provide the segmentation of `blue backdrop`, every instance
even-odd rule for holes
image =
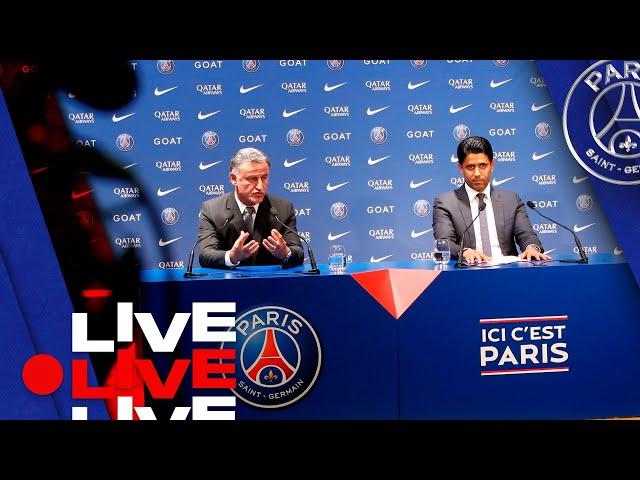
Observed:
[[[292,200],[298,213],[298,230],[312,241],[319,261],[324,262],[329,243],[343,242],[351,261],[428,260],[432,249],[432,206],[435,195],[463,184],[454,153],[459,140],[468,134],[485,136],[492,142],[496,156],[493,184],[519,193],[523,199],[535,201],[542,212],[579,231],[587,253],[622,253],[592,190],[591,179],[572,157],[563,138],[561,118],[534,61],[480,60],[268,60],[148,60],[131,62],[140,83],[129,108],[116,112],[95,112],[66,94],[59,97],[77,144],[99,149],[133,175],[130,182],[93,181],[93,193],[104,208],[104,221],[115,251],[138,247],[144,268],[181,268],[197,232],[197,214],[201,202],[229,191],[228,162],[238,148],[251,146],[265,151],[273,161],[269,191]],[[546,249],[554,255],[575,255],[572,237],[532,212],[530,218]],[[165,211],[178,221],[159,232],[153,227]],[[144,208],[139,197],[144,194],[152,200],[152,208]],[[87,192],[73,192],[79,202]]]

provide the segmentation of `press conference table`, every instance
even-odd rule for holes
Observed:
[[[330,274],[326,265],[320,265],[320,275],[302,275],[307,265],[285,270],[278,267],[247,267],[230,270],[195,269],[210,276],[184,280],[182,270],[143,270],[140,311],[151,312],[161,325],[175,312],[191,312],[193,302],[236,302],[236,319],[257,308],[274,306],[296,312],[312,326],[321,346],[320,368],[314,383],[302,398],[282,408],[260,408],[237,400],[236,419],[574,419],[640,415],[640,296],[633,276],[623,256],[593,254],[588,264],[548,263],[539,265],[522,262],[494,267],[457,269],[452,262],[440,268],[431,262],[350,263],[343,275]],[[242,335],[238,334],[237,353],[242,350]],[[302,359],[309,356],[303,348],[299,351]]]

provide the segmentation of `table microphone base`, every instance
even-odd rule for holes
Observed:
[[[184,278],[197,278],[209,276],[209,274],[203,273],[197,273],[188,272],[184,273]]]

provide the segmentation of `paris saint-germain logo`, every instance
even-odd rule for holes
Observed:
[[[370,137],[373,142],[377,144],[381,144],[386,142],[388,138],[388,134],[385,128],[381,126],[377,126],[372,129],[370,133]]]
[[[302,131],[298,129],[292,129],[287,132],[287,142],[292,146],[297,146],[295,147],[302,145],[302,144],[304,140],[304,136]]]
[[[175,225],[178,221],[179,217],[179,213],[176,209],[172,207],[168,207],[162,211],[161,216],[163,222],[168,225]]]
[[[330,213],[333,218],[337,220],[342,220],[347,216],[348,210],[347,205],[341,202],[336,202],[331,205],[330,209]]]
[[[427,60],[411,60],[410,62],[412,67],[416,68],[417,69],[422,69],[426,67],[427,65]]]
[[[493,63],[497,66],[501,68],[502,68],[506,67],[509,63],[509,60],[493,60]]]
[[[236,358],[236,388],[231,391],[240,399],[250,405],[261,408],[281,408],[292,404],[302,399],[310,390],[318,378],[322,361],[321,345],[317,335],[310,323],[298,313],[288,308],[277,306],[264,306],[247,311],[236,320],[235,329],[237,333],[235,346],[239,352]]]
[[[542,140],[546,140],[550,138],[551,136],[551,128],[549,124],[545,122],[541,122],[536,125],[535,129],[535,133],[536,137]]]
[[[256,71],[260,68],[260,62],[257,60],[243,60],[242,63],[243,68],[248,72],[252,73]]]
[[[637,73],[640,68],[640,61],[636,60],[600,61],[592,65],[581,73],[572,86],[566,98],[563,111],[563,130],[566,142],[572,154],[584,169],[601,180],[620,185],[634,185],[640,183],[640,167],[637,162],[640,157],[640,81]]]
[[[173,60],[158,60],[157,63],[157,67],[158,71],[162,74],[170,74],[174,71],[175,67],[175,64]]]
[[[327,60],[327,66],[332,70],[339,70],[343,68],[344,64],[344,60]]]
[[[202,145],[207,148],[210,149],[217,147],[219,144],[219,138],[218,134],[214,131],[207,131],[202,134]]]
[[[424,217],[428,215],[431,211],[431,207],[429,202],[427,200],[421,199],[414,203],[413,209],[415,214],[420,217]]]
[[[130,151],[134,146],[134,140],[132,136],[128,133],[123,133],[117,136],[116,143],[117,147],[122,151]]]
[[[461,141],[465,139],[470,136],[470,130],[468,126],[463,124],[459,124],[454,127],[453,134],[454,138],[458,141]]]

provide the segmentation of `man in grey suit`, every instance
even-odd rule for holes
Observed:
[[[211,268],[231,268],[241,265],[270,265],[295,266],[303,263],[304,257],[302,246],[298,236],[278,223],[272,215],[274,208],[280,221],[296,232],[295,210],[291,202],[273,195],[267,195],[269,179],[270,161],[264,153],[254,148],[240,149],[231,159],[229,179],[235,190],[216,199],[206,201],[202,204],[199,225],[199,237],[202,241],[199,260],[201,266]]]
[[[523,259],[548,260],[541,243],[534,231],[528,217],[524,203],[516,193],[496,188],[491,186],[491,179],[494,163],[492,146],[486,138],[474,136],[461,141],[457,148],[458,166],[465,180],[464,186],[454,191],[449,191],[435,198],[433,210],[433,232],[436,239],[449,239],[452,257],[458,258],[462,234],[472,221],[479,214],[472,227],[467,230],[464,240],[463,259],[469,264],[489,261],[493,258],[503,256],[517,256],[516,242],[522,252],[519,257]]]

